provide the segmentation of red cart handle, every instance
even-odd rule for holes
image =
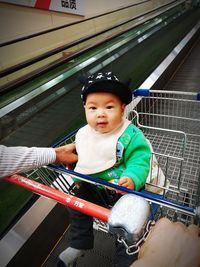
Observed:
[[[5,177],[4,180],[10,183],[15,184],[35,193],[52,199],[70,208],[81,212],[85,214],[96,218],[105,222],[107,223],[110,212],[110,210],[95,204],[76,197],[65,193],[58,190],[42,184],[32,180],[19,175],[11,175],[13,176]]]

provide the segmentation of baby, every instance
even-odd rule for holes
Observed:
[[[81,95],[85,110],[86,119],[88,124],[80,129],[77,133],[75,139],[76,149],[78,156],[78,161],[74,171],[84,174],[93,176],[124,187],[133,190],[139,190],[144,187],[149,172],[150,166],[151,150],[148,142],[140,129],[135,126],[128,120],[124,118],[124,113],[126,105],[132,101],[132,95],[131,91],[127,85],[119,81],[115,75],[111,72],[99,73],[88,77],[86,82],[82,89]],[[85,215],[76,211],[70,211],[71,219],[71,235],[70,246],[60,254],[58,266],[67,266],[77,259],[85,250],[92,249],[94,244],[93,227],[93,218]],[[91,189],[92,185],[85,182],[79,182],[79,187],[77,195],[79,197],[100,205],[104,205],[103,204],[97,192]],[[115,266],[119,266],[128,267],[136,259],[135,255],[130,256],[126,254],[124,246],[123,249],[117,241],[115,261]],[[119,199],[121,191],[117,193]]]

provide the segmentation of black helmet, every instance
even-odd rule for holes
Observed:
[[[123,103],[128,104],[132,101],[132,94],[130,88],[124,83],[120,82],[116,76],[111,72],[99,72],[99,73],[89,76],[88,76],[82,89],[81,96],[82,100],[85,105],[86,98],[89,93],[96,92],[108,92],[116,95],[120,98]]]

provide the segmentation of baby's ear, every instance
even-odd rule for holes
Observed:
[[[122,103],[122,110],[124,113],[125,110],[126,104]]]

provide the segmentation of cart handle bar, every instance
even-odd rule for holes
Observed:
[[[200,216],[200,209],[199,207],[195,208],[193,208],[164,199],[158,198],[157,199],[156,194],[150,194],[146,191],[145,190],[139,191],[137,191],[120,186],[117,184],[111,183],[105,180],[94,177],[76,172],[62,167],[54,165],[48,165],[47,169],[51,169],[58,172],[63,173],[65,173],[78,178],[78,179],[82,180],[98,185],[107,186],[113,188],[113,190],[115,189],[128,193],[134,194],[140,196],[144,198],[151,203],[154,203],[159,205],[162,206],[173,209],[173,210],[181,212],[190,216]]]
[[[85,214],[96,218],[105,222],[107,222],[110,214],[110,210],[95,204],[87,201],[68,194],[43,184],[37,182],[19,175],[13,175],[4,178],[5,181],[10,183],[15,184],[26,189],[35,193],[52,199],[74,210],[76,210]]]

